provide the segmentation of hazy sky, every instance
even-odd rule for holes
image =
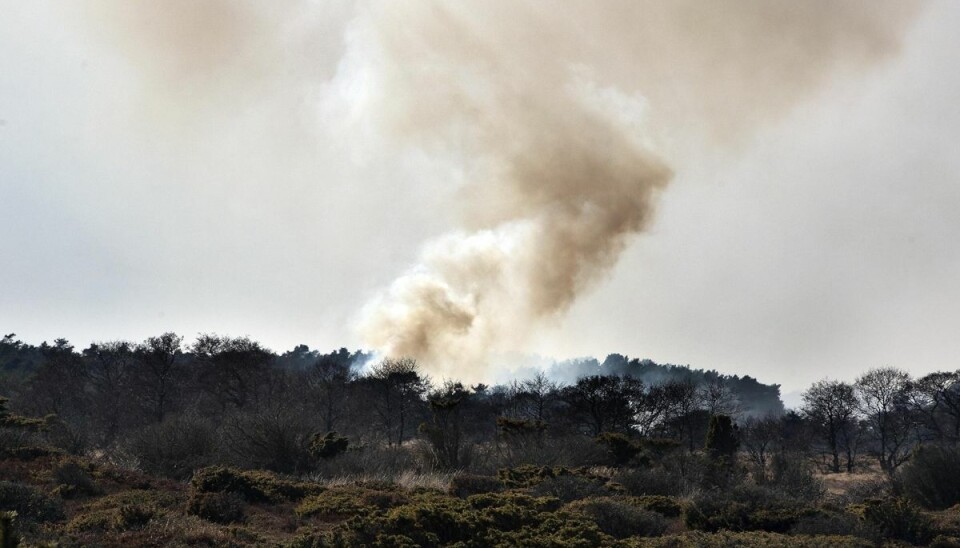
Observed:
[[[366,4],[315,1],[243,3],[247,8],[224,24],[223,1],[206,0],[184,20],[142,2],[127,10],[110,1],[76,3],[0,0],[0,230],[4,247],[0,269],[0,328],[32,343],[64,336],[80,346],[102,339],[140,339],[162,332],[248,334],[280,352],[302,342],[319,349],[362,345],[356,329],[363,307],[420,259],[424,243],[460,226],[467,176],[432,158],[429,147],[386,146],[361,98],[391,106],[388,65],[397,60],[364,50]],[[617,353],[759,377],[794,391],[824,376],[849,379],[870,367],[893,364],[916,373],[960,367],[960,70],[960,3],[945,0],[928,3],[902,34],[900,49],[860,71],[833,73],[774,119],[721,146],[686,132],[657,133],[674,175],[645,231],[631,238],[618,261],[562,313],[534,329],[515,351],[561,358]],[[378,68],[372,75],[357,69],[356,55]],[[647,105],[656,118],[656,93]],[[165,41],[175,35],[182,51]]]

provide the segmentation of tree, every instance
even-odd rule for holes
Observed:
[[[273,361],[275,357],[272,352],[246,337],[233,338],[211,334],[204,334],[199,336],[190,349],[198,361],[200,385],[220,406],[223,412],[231,405],[237,408],[242,408],[256,400],[262,385],[269,375],[268,367]]]
[[[804,404],[802,409],[804,413],[813,423],[817,425],[832,456],[831,470],[838,473],[840,469],[840,460],[839,456],[844,438],[844,429],[852,427],[852,423],[857,409],[857,399],[852,385],[838,381],[823,380],[816,383],[802,395]],[[847,466],[848,471],[852,469],[854,463],[848,459]]]
[[[129,395],[131,371],[134,359],[132,344],[123,340],[103,343],[95,343],[83,351],[84,365],[84,372],[93,392],[92,397],[95,415],[102,424],[102,442],[107,446],[115,440],[121,426],[121,417],[128,408],[124,403]]]
[[[870,428],[870,432],[877,444],[878,458],[882,470],[892,475],[897,467],[908,459],[914,445],[911,439],[916,423],[916,418],[909,404],[914,387],[908,374],[901,370],[889,367],[870,370],[858,378],[855,384],[862,411]]]
[[[574,420],[586,428],[589,434],[595,437],[606,431],[628,432],[634,430],[639,403],[643,397],[643,381],[629,377],[596,375],[581,378],[573,385],[563,389],[561,397],[568,407]]]
[[[746,419],[740,427],[740,439],[742,445],[754,466],[754,479],[759,484],[765,483],[767,479],[767,469],[769,456],[781,445],[783,436],[783,423],[779,417],[769,415],[761,418],[751,417]]]
[[[712,460],[718,460],[725,459],[729,462],[732,462],[739,448],[740,443],[739,438],[739,431],[737,425],[733,423],[731,417],[724,415],[711,415],[706,438],[705,449]]]
[[[686,439],[688,443],[688,450],[692,453],[697,447],[696,437],[697,426],[703,424],[701,416],[703,412],[701,405],[700,393],[695,382],[690,378],[670,381],[662,385],[663,395],[667,409],[666,417],[663,423],[665,427],[673,427],[681,440]]]
[[[539,372],[532,378],[526,380],[519,384],[519,390],[515,396],[520,404],[522,417],[545,424],[547,418],[547,414],[550,406],[557,398],[560,385],[553,381],[549,380],[543,372]]]
[[[385,359],[373,368],[367,380],[373,391],[373,398],[371,402],[384,429],[389,445],[400,445],[406,438],[408,421],[412,412],[416,411],[417,404],[422,402],[422,398],[429,385],[429,380],[420,374],[417,362],[411,358],[401,358],[397,359]]]
[[[357,358],[357,354],[351,354],[346,348],[342,348],[338,351],[318,356],[308,370],[307,382],[325,430],[329,432],[336,429],[338,421],[348,408],[346,400],[348,396],[349,386],[355,377],[351,369],[352,362]]]
[[[457,469],[463,465],[463,429],[462,410],[464,403],[470,396],[469,392],[465,389],[461,383],[448,381],[443,386],[429,394],[428,399],[431,415],[431,422],[421,424],[419,430],[426,438],[432,447],[437,466],[443,469]]]
[[[162,422],[169,408],[171,398],[176,387],[182,380],[179,367],[183,360],[181,349],[183,338],[170,331],[158,336],[148,338],[136,348],[136,362],[139,367],[139,379],[142,390],[141,397],[152,408],[152,412],[155,422]]]
[[[913,389],[910,394],[912,407],[925,426],[938,441],[960,442],[960,371],[953,372],[935,372],[925,376],[913,383]]]
[[[718,375],[713,378],[708,380],[705,385],[700,388],[700,399],[705,410],[712,415],[736,415],[740,413],[741,407],[740,403],[736,395],[731,389],[728,382],[722,377]]]
[[[85,383],[83,361],[66,339],[57,339],[52,346],[44,342],[40,347],[44,360],[27,383],[30,408],[41,414],[55,414],[63,418],[79,412],[84,406],[82,400],[85,395],[83,388]]]

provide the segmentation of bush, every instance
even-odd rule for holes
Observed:
[[[945,509],[960,503],[960,447],[922,446],[915,451],[910,461],[901,468],[897,478],[897,482],[904,495],[919,504],[930,509]]]
[[[332,431],[323,436],[317,433],[312,436],[308,447],[310,454],[316,458],[327,459],[333,458],[347,451],[349,444],[348,438],[340,436],[336,432]]]
[[[910,500],[901,498],[889,498],[877,501],[870,501],[863,506],[863,517],[869,523],[877,526],[885,537],[906,541],[915,544],[923,544],[929,542],[933,536],[933,528],[931,519],[927,516],[914,504]]]
[[[802,517],[812,515],[816,510],[771,489],[753,486],[740,486],[728,492],[708,492],[695,497],[685,511],[685,522],[689,528],[710,532],[714,532],[724,529],[735,531],[765,531],[782,533],[791,529]]]
[[[20,518],[39,522],[56,521],[64,519],[65,515],[62,502],[45,495],[42,491],[30,486],[14,482],[0,481],[0,510],[15,511]]]
[[[765,532],[737,532],[723,531],[711,534],[695,531],[681,534],[643,540],[641,544],[630,544],[634,546],[649,548],[767,548],[773,547],[782,548],[875,548],[875,544],[867,540],[851,536],[794,536]]]
[[[835,512],[821,511],[813,515],[801,517],[790,530],[791,535],[851,535],[870,540],[879,544],[882,539],[881,531],[877,527],[854,515],[846,512]]]
[[[305,498],[296,508],[296,514],[301,518],[307,518],[314,517],[326,520],[337,520],[370,513],[379,510],[383,510],[398,506],[408,502],[407,496],[391,487],[386,490],[372,488],[361,485],[332,487],[320,494]]]
[[[667,473],[661,469],[640,469],[622,472],[613,477],[613,481],[622,486],[626,493],[635,496],[670,496],[679,494],[675,484]]]
[[[625,501],[607,497],[595,497],[574,502],[567,506],[568,510],[582,514],[586,516],[596,523],[600,530],[616,538],[624,538],[634,536],[660,536],[667,530],[668,522],[661,514],[634,506]]]
[[[683,504],[675,498],[657,495],[648,495],[650,496],[632,497],[631,504],[644,509],[656,512],[667,517],[679,517],[683,511]]]
[[[76,515],[67,525],[67,530],[73,532],[93,532],[124,531],[142,528],[155,517],[157,510],[152,506],[137,504],[128,504],[116,508],[104,509],[89,509]]]
[[[593,497],[610,496],[612,492],[597,480],[579,476],[559,476],[545,480],[529,489],[530,494],[537,496],[546,496],[555,497],[564,502],[568,502]]]
[[[814,470],[809,461],[800,456],[778,453],[773,456],[771,463],[772,472],[770,484],[798,499],[808,502],[816,502],[822,499],[826,491],[822,481],[814,475]]]
[[[188,514],[197,516],[202,519],[216,523],[225,524],[239,522],[244,519],[244,513],[242,500],[238,495],[230,493],[212,493],[194,492],[191,496],[187,504],[186,510]]]
[[[448,491],[451,495],[461,498],[465,498],[472,495],[486,493],[499,492],[504,488],[497,477],[467,474],[457,474],[452,479],[449,486]]]
[[[606,482],[607,478],[591,472],[588,468],[584,467],[575,468],[523,465],[518,467],[501,469],[498,472],[498,478],[506,488],[519,488],[535,486],[549,479],[568,476],[574,476]]]
[[[180,480],[189,479],[195,470],[214,462],[217,449],[217,437],[214,427],[206,421],[189,416],[180,416],[133,432],[126,448],[137,460],[141,468],[148,473]]]
[[[32,461],[43,457],[60,456],[66,455],[63,450],[53,447],[33,445],[25,445],[7,449],[6,453],[9,457],[24,461]]]
[[[622,433],[604,432],[595,438],[598,443],[606,447],[610,460],[614,465],[619,466],[625,465],[639,455],[641,451],[640,444]]]
[[[232,493],[238,495],[248,502],[258,503],[267,502],[297,501],[308,495],[322,493],[325,488],[318,484],[291,481],[279,478],[271,473],[262,471],[241,471],[233,468],[216,466],[198,470],[194,475],[191,481],[191,485],[194,491],[200,493]]]
[[[72,460],[65,460],[55,465],[53,469],[54,480],[58,485],[58,493],[64,498],[73,498],[79,496],[94,496],[102,494],[102,490],[97,486],[91,474],[79,462]]]
[[[0,511],[0,547],[5,548],[16,548],[19,543],[19,536],[15,529],[16,512],[10,512]]]

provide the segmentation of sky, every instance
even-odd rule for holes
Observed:
[[[98,340],[145,338],[166,331],[249,335],[279,352],[301,343],[323,350],[394,342],[369,333],[397,330],[398,318],[381,310],[411,310],[410,281],[428,281],[467,295],[484,336],[444,338],[444,360],[461,349],[469,358],[440,370],[444,375],[493,376],[483,360],[518,365],[524,355],[559,359],[615,353],[757,377],[794,392],[823,377],[850,380],[870,367],[897,366],[916,374],[955,367],[960,348],[960,105],[960,3],[931,0],[897,26],[894,43],[864,62],[845,37],[820,53],[786,58],[756,100],[734,84],[753,79],[756,59],[731,60],[734,82],[718,81],[710,66],[697,65],[710,41],[650,32],[663,51],[621,57],[617,38],[629,34],[602,10],[569,13],[505,12],[466,3],[449,17],[470,32],[449,32],[447,19],[409,5],[300,0],[280,4],[219,1],[121,4],[108,0],[70,3],[0,0],[0,231],[4,244],[0,272],[0,329],[32,344],[64,336],[80,347]],[[573,123],[612,131],[614,150],[661,158],[669,171],[641,201],[643,215],[602,243],[610,252],[574,255],[573,294],[541,312],[510,302],[547,284],[511,260],[512,249],[533,246],[533,265],[544,263],[540,235],[556,218],[533,201],[512,201],[523,185],[475,183],[517,163],[502,142],[517,143],[524,155],[558,152],[531,150],[539,122],[560,132]],[[505,284],[475,298],[474,279],[459,271],[466,250],[491,247],[507,255]],[[532,41],[516,39],[540,21],[554,31]],[[855,1],[853,14],[810,14],[812,21],[856,21]],[[740,23],[733,17],[700,24],[721,29]],[[582,117],[557,118],[567,108],[584,108]],[[575,99],[546,90],[575,86]],[[852,69],[834,69],[833,59],[851,59]],[[602,182],[588,181],[579,190],[596,193]],[[485,45],[481,51],[461,45],[471,37]],[[530,98],[545,106],[528,116]],[[424,73],[440,83],[425,90]]]

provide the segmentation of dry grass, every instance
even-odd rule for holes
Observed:
[[[854,472],[827,473],[822,471],[815,476],[822,481],[827,492],[827,496],[833,499],[850,500],[871,496],[887,488],[888,482],[887,476],[881,471],[873,459],[859,459]]]
[[[330,478],[312,478],[310,479],[327,487],[348,486],[362,484],[394,484],[406,490],[421,488],[440,490],[446,490],[455,475],[453,472],[420,472],[408,470],[395,474],[383,473],[377,474],[343,475]]]

